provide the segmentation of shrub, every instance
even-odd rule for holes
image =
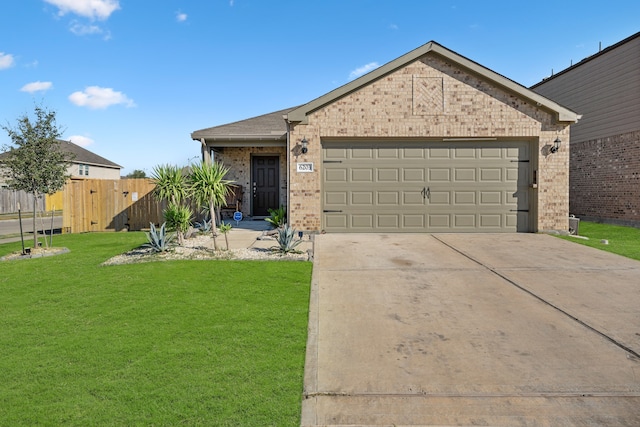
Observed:
[[[190,225],[191,227],[192,211],[189,206],[170,203],[164,212],[164,217],[167,225],[171,228],[176,230],[178,237],[178,245],[184,245],[184,234],[188,232]]]
[[[277,209],[268,209],[270,217],[264,219],[274,227],[272,228],[280,228],[286,224],[286,210],[284,206],[281,206]]]

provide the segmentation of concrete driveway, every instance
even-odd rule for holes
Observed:
[[[328,234],[316,237],[302,420],[302,426],[339,425],[490,425],[495,426],[640,425],[640,263],[543,234],[436,234],[432,235]]]

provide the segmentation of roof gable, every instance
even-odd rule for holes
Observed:
[[[432,41],[392,61],[363,76],[289,112],[287,116],[287,121],[295,123],[306,123],[309,114],[389,74],[415,61],[429,53],[436,54],[477,75],[518,96],[531,101],[540,107],[555,113],[558,121],[563,122],[576,122],[581,118],[578,114],[489,69],[442,46]]]

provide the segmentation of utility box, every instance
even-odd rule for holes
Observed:
[[[579,235],[579,229],[580,219],[575,217],[576,216],[571,215],[569,218],[569,234],[574,235]]]

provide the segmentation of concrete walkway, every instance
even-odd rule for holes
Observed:
[[[495,426],[640,425],[640,262],[544,235],[528,234],[437,234],[433,235],[329,234],[316,236],[302,419],[302,426],[349,425],[490,425]]]

